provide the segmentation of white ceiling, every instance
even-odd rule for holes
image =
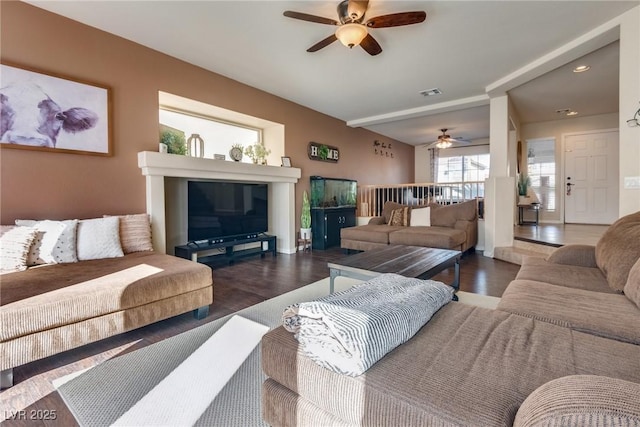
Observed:
[[[306,49],[331,34],[336,27],[286,18],[281,13],[290,10],[336,19],[337,1],[88,1],[30,1],[28,3],[117,35],[352,124],[364,123],[363,127],[415,146],[435,140],[441,128],[449,128],[451,136],[469,139],[487,138],[489,134],[489,115],[487,87],[637,5],[640,1],[417,1],[371,0],[366,18],[403,11],[424,10],[428,16],[425,23],[402,27],[370,29],[384,51],[380,55],[370,56],[360,48],[349,49],[336,42],[315,53],[307,53]],[[618,47],[616,43],[587,56],[593,69],[580,75],[560,69],[512,90],[511,96],[523,122],[560,119],[556,109],[569,108],[577,110],[581,116],[618,111]],[[425,98],[418,92],[435,87],[441,89],[443,94]],[[572,68],[577,59],[566,66]]]

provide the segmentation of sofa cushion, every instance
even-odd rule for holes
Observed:
[[[401,226],[405,227],[409,225],[409,207],[402,207],[404,208],[399,208],[392,211],[389,223],[390,226]]]
[[[626,283],[629,272],[634,264],[640,257],[640,211],[623,217],[611,225],[596,244],[596,260],[598,267],[602,270],[606,277],[610,286],[615,290],[622,291]]]
[[[353,378],[326,370],[302,355],[295,338],[281,327],[266,334],[262,341],[262,367],[268,376],[314,405],[327,411],[347,425],[394,425],[401,419],[412,425],[510,426],[520,405],[531,392],[550,380],[579,372],[585,372],[636,381],[640,381],[640,346],[609,340],[508,313],[480,308],[454,302],[446,305],[409,341],[393,350],[361,376]],[[269,400],[262,407],[272,408]]]
[[[515,279],[530,280],[549,283],[555,285],[606,293],[613,293],[617,292],[610,288],[604,275],[600,269],[562,264],[551,263],[540,257],[528,256],[523,258],[521,267]]]
[[[389,233],[389,243],[396,245],[420,246],[447,249],[455,249],[460,248],[466,238],[466,234],[464,231],[445,227],[433,227],[411,227],[405,228]]]
[[[384,219],[384,224],[388,224],[391,218],[391,215],[394,210],[399,209],[405,207],[405,205],[390,201],[386,201],[383,207],[382,215],[381,215]]]
[[[124,255],[120,241],[119,232],[119,217],[107,217],[82,220],[79,222],[77,230],[77,254],[78,260],[88,260],[110,258],[121,257]]]
[[[409,225],[413,227],[418,226],[431,226],[431,222],[430,217],[431,207],[416,208],[412,209],[411,214],[410,223]]]
[[[29,251],[32,244],[36,237],[38,231],[30,227],[14,227],[0,236],[0,272],[20,271],[26,269]],[[2,294],[2,298],[6,297]]]
[[[633,266],[629,274],[627,282],[624,288],[624,293],[627,298],[636,304],[637,307],[640,308],[640,257]]]
[[[389,243],[389,233],[404,228],[400,226],[380,225],[370,225],[368,224],[360,226],[343,228],[340,231],[342,239],[354,240],[367,242],[387,244]]]
[[[66,220],[62,221],[44,220],[40,221],[36,220],[31,220],[17,219],[15,221],[16,225],[32,227],[39,231],[30,250],[29,257],[27,263],[28,266],[53,263],[62,263],[77,262],[76,236],[78,220]]]
[[[124,254],[143,251],[153,251],[151,236],[151,227],[148,213],[142,214],[132,214],[119,216],[119,235],[122,248]]]
[[[447,205],[442,205],[433,203],[429,205],[431,208],[431,225],[433,226],[454,227],[456,221],[461,220],[472,221],[476,218],[477,210],[477,203],[474,199],[469,201]]]
[[[546,259],[548,262],[556,264],[562,264],[594,268],[598,266],[595,260],[595,246],[589,245],[584,245],[572,244],[563,246],[554,250]]]
[[[0,284],[2,296],[0,311],[0,342],[31,333],[146,304],[212,285],[211,269],[205,265],[168,255],[151,252],[138,252],[118,258],[84,261],[78,263],[45,265],[20,272],[3,275]],[[34,306],[39,311],[39,316],[33,316]]]
[[[616,293],[602,293],[557,286],[537,281],[525,280],[513,280],[503,294],[497,309],[570,328],[575,330],[613,339],[636,344],[640,344],[640,311],[637,306],[624,296]]]
[[[588,375],[572,375],[553,380],[543,385],[530,394],[518,410],[514,423],[514,427],[566,426],[570,425],[587,427],[606,426],[623,426],[640,425],[640,399],[635,399],[631,396],[640,396],[640,384],[602,376]]]

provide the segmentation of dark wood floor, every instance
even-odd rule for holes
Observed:
[[[1,426],[73,426],[78,425],[51,383],[55,379],[89,368],[109,359],[149,345],[260,302],[329,276],[327,263],[347,256],[338,248],[324,251],[286,255],[247,258],[229,266],[223,265],[213,266],[214,298],[208,317],[200,321],[194,319],[191,314],[185,314],[54,356],[13,369],[15,386],[0,392],[0,420],[6,419]],[[460,290],[500,297],[508,284],[515,276],[520,266],[485,257],[480,253],[472,253],[461,259]],[[453,268],[438,274],[433,278],[450,284],[453,279]],[[32,416],[55,413],[55,420],[38,420]]]

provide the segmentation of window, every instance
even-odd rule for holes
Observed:
[[[537,195],[541,205],[544,210],[552,212],[556,210],[556,173],[555,150],[555,139],[541,139],[535,140],[527,141],[527,172],[531,180],[531,188]]]
[[[240,144],[245,147],[253,144],[257,142],[262,142],[262,130],[217,119],[168,109],[159,109],[159,121],[162,129],[167,129],[184,134],[186,140],[193,134],[199,134],[204,142],[204,158],[214,158],[214,154],[224,154],[229,161],[229,152],[233,144]],[[251,159],[244,155],[242,162],[250,163]]]
[[[470,199],[478,197],[484,197],[484,180],[489,177],[490,156],[487,152],[480,154],[469,154],[444,157],[441,153],[438,160],[437,175],[437,183],[466,183],[458,189],[452,189],[459,193],[452,196],[456,198]],[[479,180],[482,184],[477,184]]]

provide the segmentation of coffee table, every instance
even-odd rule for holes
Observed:
[[[454,280],[451,285],[457,293],[459,286],[459,261],[462,253],[460,251],[443,249],[398,245],[388,245],[388,246],[365,251],[328,264],[330,271],[330,293],[334,293],[334,283],[335,277],[341,276],[367,280],[384,273],[395,273],[407,277],[427,279],[450,267],[454,266]],[[457,300],[455,294],[453,300]]]

